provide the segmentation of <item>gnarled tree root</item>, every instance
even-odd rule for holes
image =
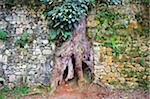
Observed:
[[[68,68],[68,72],[66,77],[65,80],[66,81],[73,78],[75,73],[77,74],[79,81],[83,81],[84,80],[83,75],[82,64],[83,62],[87,65],[90,70],[91,74],[93,74],[93,51],[91,47],[90,42],[88,42],[88,40],[86,36],[86,24],[85,17],[81,19],[77,27],[73,32],[73,34],[71,38],[66,42],[62,45],[56,53],[55,60],[55,64],[54,64],[51,76],[52,76],[51,81],[51,85],[54,91],[58,85],[63,81],[63,77],[65,69]],[[75,63],[73,63],[73,58],[74,60]]]

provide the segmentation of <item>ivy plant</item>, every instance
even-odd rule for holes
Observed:
[[[111,4],[118,4],[122,3],[122,0],[109,0],[107,1]]]
[[[23,48],[25,45],[29,40],[29,33],[25,32],[24,31],[23,35],[22,35],[16,39],[16,40],[15,44]]]
[[[49,19],[48,25],[50,26],[50,35],[49,40],[54,40],[58,39],[62,41],[64,41],[71,36],[71,33],[77,25],[79,20],[85,15],[86,15],[86,13],[88,9],[88,0],[68,0],[62,1],[60,0],[61,5],[60,6],[58,2],[57,1],[58,5],[57,3],[58,6],[55,6],[52,10],[48,11],[45,12],[46,17]]]
[[[2,30],[0,30],[0,38],[1,40],[5,40],[7,37],[8,33],[6,31]]]

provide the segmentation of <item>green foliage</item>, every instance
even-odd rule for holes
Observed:
[[[145,59],[143,57],[139,57],[138,59],[138,63],[142,65],[142,67],[145,63]]]
[[[106,76],[101,77],[101,79],[105,81],[105,80],[109,79],[110,80],[105,82],[115,86],[116,88],[129,90],[134,89],[141,88],[148,90],[150,87],[149,82],[150,84],[149,77],[150,74],[149,69],[149,59],[147,58],[149,54],[148,47],[149,33],[148,22],[147,18],[143,17],[142,13],[139,13],[135,16],[138,24],[137,23],[137,28],[133,28],[132,24],[128,24],[130,19],[129,19],[128,15],[123,14],[119,9],[120,12],[118,12],[118,9],[123,7],[118,7],[114,5],[109,5],[105,3],[103,3],[97,5],[97,15],[94,20],[99,20],[99,24],[95,27],[90,28],[89,32],[90,34],[90,38],[94,38],[92,37],[93,35],[92,34],[96,33],[96,40],[100,45],[101,61],[106,63],[107,64],[108,63],[107,58],[105,60],[105,57],[111,57],[110,62],[111,61],[113,65],[108,64],[108,66],[112,66],[111,67],[115,66],[116,63],[116,73],[115,70],[111,69]],[[107,76],[109,73],[112,74],[118,73],[118,79],[115,77]],[[120,80],[119,78],[120,75]]]
[[[117,38],[114,36],[111,41],[105,41],[102,43],[106,46],[108,46],[112,48],[113,50],[113,56],[116,57],[117,55],[122,53],[121,49],[119,47],[117,42]]]
[[[109,0],[108,2],[111,4],[118,4],[122,3],[122,0]]]
[[[11,90],[10,91],[8,87],[5,87],[0,90],[0,96],[1,96],[4,94],[5,93],[12,94],[16,93],[14,94],[27,94],[29,90],[29,88],[26,84],[18,87],[15,87]],[[2,98],[0,97],[0,99]]]
[[[22,36],[17,38],[16,42],[15,43],[15,44],[21,46],[19,47],[24,47],[27,42],[29,41],[29,33],[25,32],[24,32]]]
[[[52,89],[51,85],[48,85],[47,88],[48,92],[51,92],[52,90]]]
[[[13,3],[13,0],[3,0],[4,4],[9,5]]]
[[[116,4],[114,5],[121,4],[123,0],[89,0],[91,4],[92,3],[93,4],[94,3],[96,5],[103,3],[112,4]]]
[[[127,24],[124,22],[128,22],[128,15],[124,14],[123,14],[119,12],[114,8],[113,7],[113,6],[102,3],[101,5],[100,3],[97,7],[97,15],[95,16],[95,20],[97,20],[101,23],[97,24],[97,26],[93,28],[95,28],[96,35],[97,33],[96,38],[98,38],[103,35],[110,35],[117,34],[119,33],[115,30],[121,29],[125,29],[127,28]],[[126,33],[121,33],[121,35],[122,35]],[[91,38],[91,35],[90,36]]]
[[[6,87],[2,88],[0,91],[0,95],[2,95],[4,93],[10,92],[8,91],[10,90]]]
[[[148,90],[150,87],[149,83],[150,83],[148,76],[149,74],[150,76],[150,71],[149,73],[148,68],[146,71],[146,69],[142,72],[141,72],[137,78],[138,78],[137,83],[138,81],[139,86],[145,89],[146,90]],[[146,78],[146,76],[147,76],[147,77]]]
[[[29,87],[26,85],[25,85],[18,87],[14,87],[12,91],[10,92],[14,93],[23,94],[27,94],[28,92]]]
[[[88,5],[87,7],[88,1],[89,0],[65,0],[64,2],[63,0],[63,4],[60,0],[61,5],[59,5],[59,2],[58,4],[59,6],[55,6],[52,10],[45,12],[45,15],[48,17],[49,21],[48,23],[50,27],[51,30],[52,28],[52,31],[50,33],[50,40],[54,40],[58,39],[62,41],[64,41],[71,36],[71,33],[77,25],[79,20],[85,15],[86,15],[87,9],[88,11]]]
[[[0,39],[5,40],[7,37],[8,33],[6,31],[2,30],[0,30]]]
[[[138,69],[136,70],[132,70],[132,68],[126,67],[124,69],[123,68],[121,72],[123,75],[127,75],[127,78],[133,78],[131,77],[136,78],[137,78],[136,83],[138,83],[138,86],[136,87],[141,87],[145,89],[146,90],[148,90],[150,88],[149,84],[150,82],[148,78],[148,76],[150,73],[148,70],[148,69],[145,68],[145,70],[140,72],[139,73]]]

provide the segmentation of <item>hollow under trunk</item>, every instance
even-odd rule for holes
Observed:
[[[74,78],[75,74],[77,75],[78,79],[79,83],[80,82],[84,81],[83,73],[83,69],[82,67],[83,63],[87,65],[88,69],[89,69],[91,74],[93,75],[93,51],[91,47],[91,45],[87,38],[86,33],[86,21],[84,16],[79,22],[79,23],[75,30],[74,30],[72,35],[70,39],[61,46],[56,53],[55,58],[55,64],[54,64],[51,76],[52,76],[51,81],[51,85],[54,91],[58,85],[64,80],[67,81]],[[65,78],[64,76],[65,73]],[[66,70],[67,68],[67,72]]]

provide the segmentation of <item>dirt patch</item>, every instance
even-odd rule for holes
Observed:
[[[27,96],[22,98],[25,99],[149,99],[149,95],[148,91],[140,90],[136,90],[131,92],[127,92],[120,90],[112,90],[107,88],[101,87],[97,85],[89,84],[84,84],[81,86],[80,87],[74,84],[62,84],[62,85],[58,87],[56,91],[52,94],[51,95],[47,92],[43,92],[45,93],[43,95]]]

